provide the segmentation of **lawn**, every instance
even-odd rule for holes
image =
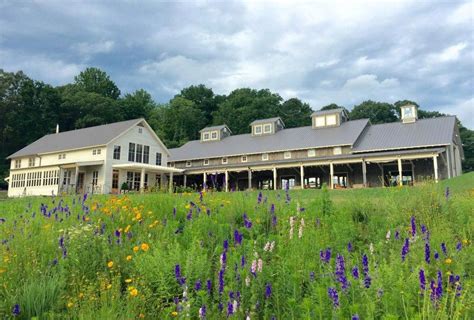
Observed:
[[[51,319],[200,319],[329,319],[474,319],[473,285],[474,253],[472,242],[474,229],[474,172],[454,179],[413,187],[348,190],[290,190],[223,193],[153,194],[118,196],[37,197],[0,201],[0,317]]]

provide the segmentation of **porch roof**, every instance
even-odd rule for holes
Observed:
[[[89,166],[94,166],[103,165],[105,161],[101,160],[97,160],[99,161],[84,161],[67,163],[59,165],[59,167],[67,169],[68,168],[82,167]]]
[[[158,165],[147,164],[143,163],[124,163],[122,164],[118,164],[112,165],[112,168],[117,169],[123,169],[138,170],[145,169],[145,170],[150,172],[165,173],[181,173],[185,170],[171,167],[167,167]]]

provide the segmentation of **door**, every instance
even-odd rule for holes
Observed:
[[[80,193],[84,193],[84,178],[85,174],[84,172],[80,172],[78,173],[77,188],[77,192]]]
[[[113,170],[112,177],[112,193],[116,194],[117,193],[119,192],[119,171],[117,170]]]

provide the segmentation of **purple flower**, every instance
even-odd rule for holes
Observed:
[[[181,286],[185,284],[186,278],[182,277],[181,272],[180,265],[178,264],[176,265],[175,266],[175,275],[176,279]]]
[[[320,252],[320,258],[322,262],[329,263],[331,256],[331,250],[332,249],[328,248],[327,249],[323,251],[322,249]]]
[[[225,252],[227,252],[228,248],[228,240],[227,239],[223,241],[223,247]]]
[[[424,291],[426,288],[426,282],[425,273],[423,269],[420,269],[419,274],[420,289]]]
[[[192,214],[193,210],[191,209],[190,209],[186,217],[187,220],[192,220]]]
[[[348,287],[348,283],[347,279],[345,275],[345,265],[344,258],[343,256],[338,254],[336,258],[336,268],[335,272],[336,278],[340,283],[343,290],[346,290]]]
[[[309,275],[310,276],[310,280],[313,281],[315,280],[315,274],[312,270]]]
[[[395,235],[395,239],[398,240],[399,240],[399,232],[400,231],[396,230]]]
[[[439,260],[439,253],[436,251],[434,251],[434,256],[435,260]]]
[[[351,271],[352,275],[354,279],[359,279],[359,270],[357,266],[354,266]]]
[[[446,245],[443,241],[443,243],[441,243],[441,247],[442,251],[445,256],[447,255],[447,250]]]
[[[219,294],[222,294],[224,289],[224,269],[221,269],[219,272]]]
[[[370,288],[371,282],[371,278],[369,275],[368,257],[367,256],[365,253],[362,258],[363,271],[364,277],[364,285],[366,288]]]
[[[245,228],[250,229],[252,227],[252,223],[248,218],[247,214],[245,213],[244,213],[243,217],[244,221],[244,224]]]
[[[20,308],[19,304],[15,304],[12,309],[12,315],[15,317],[19,316],[21,311]]]
[[[332,300],[334,308],[338,308],[339,306],[339,297],[336,288],[334,288],[330,287],[329,289],[328,287],[328,295],[331,300]]]
[[[456,246],[456,250],[459,251],[462,249],[462,245],[461,241],[458,241],[457,245]]]
[[[413,215],[411,218],[411,231],[413,238],[416,234],[416,223],[415,218]]]
[[[211,280],[208,279],[206,285],[209,296],[211,293],[212,288],[212,284]]]
[[[60,237],[58,243],[59,241],[59,246],[60,248],[64,248],[64,237],[62,236]]]
[[[360,319],[358,315],[356,314],[354,314],[351,319],[352,320],[359,320]]]
[[[257,199],[257,203],[260,204],[262,202],[262,198],[263,198],[262,192],[259,192]]]
[[[242,256],[241,259],[241,267],[244,267],[246,263],[245,258],[245,256]]]
[[[206,315],[206,306],[204,305],[203,304],[199,310],[199,315],[200,319],[204,319]]]
[[[177,210],[175,206],[173,209],[173,216],[176,217],[176,214]]]
[[[229,316],[233,315],[234,311],[233,309],[233,305],[232,301],[229,301],[227,305],[227,316]]]
[[[240,234],[238,230],[236,229],[234,232],[234,242],[235,246],[240,245],[241,245],[243,237],[243,234]]]
[[[423,234],[426,233],[427,229],[425,225],[423,224],[421,224],[421,231]]]
[[[446,187],[445,192],[445,196],[446,200],[449,200],[450,192],[450,191],[449,187]]]
[[[267,283],[265,287],[265,298],[267,298],[267,299],[271,297],[272,292],[272,288],[270,283]]]
[[[348,252],[352,252],[353,250],[353,246],[351,242],[349,242],[347,246],[347,248]]]
[[[402,249],[401,253],[402,261],[405,261],[406,255],[408,254],[409,250],[409,240],[410,239],[406,238],[403,246]]]
[[[428,242],[426,242],[425,245],[425,260],[429,265],[430,261],[430,246]]]
[[[201,281],[199,278],[195,283],[195,290],[197,291],[201,290],[202,286]]]
[[[275,206],[272,202],[270,209],[270,214],[272,214],[273,215],[275,211]]]

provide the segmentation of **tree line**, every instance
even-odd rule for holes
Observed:
[[[158,135],[169,148],[178,147],[189,141],[199,139],[199,130],[208,125],[227,124],[234,134],[250,133],[250,124],[253,120],[278,116],[282,118],[287,128],[311,125],[310,115],[313,111],[310,105],[297,98],[283,99],[279,94],[266,89],[239,88],[226,95],[215,94],[212,89],[201,84],[193,85],[183,89],[166,103],[156,103],[148,92],[142,89],[124,95],[117,86],[104,71],[96,68],[87,68],[74,78],[73,83],[55,87],[40,81],[32,79],[22,72],[6,72],[0,69],[0,186],[5,187],[4,177],[8,176],[9,162],[6,157],[46,134],[53,133],[58,123],[61,132],[70,130],[142,117],[146,119]],[[368,100],[354,106],[348,113],[350,119],[369,118],[372,124],[394,122],[400,120],[400,106],[411,103],[419,106],[415,101],[401,100],[393,104]],[[468,172],[474,170],[474,131],[467,129],[460,122],[460,134],[464,145],[465,159],[463,169]],[[442,116],[440,112],[418,109],[419,118]],[[331,104],[318,109],[345,108],[335,104]]]

